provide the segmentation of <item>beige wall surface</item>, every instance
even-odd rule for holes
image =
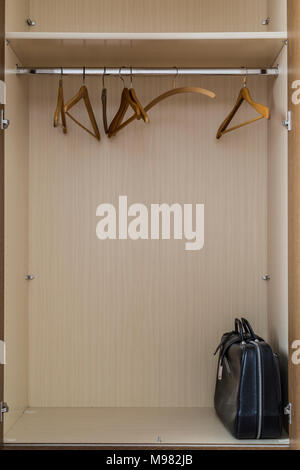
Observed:
[[[217,128],[233,106],[241,85],[240,78],[178,78],[177,85],[198,85],[214,90],[217,94],[216,100],[197,95],[176,96],[162,103],[150,112],[151,123],[136,122],[113,139],[106,139],[101,126],[102,139],[100,143],[70,121],[68,136],[51,126],[59,86],[57,78],[31,77],[30,82],[30,235],[29,266],[36,279],[30,284],[29,373],[29,404],[35,406],[212,406],[216,364],[213,352],[223,332],[231,329],[235,315],[246,314],[262,336],[267,336],[267,284],[261,279],[267,268],[267,173],[268,122],[261,121],[226,136],[219,141],[215,139]],[[105,201],[117,205],[119,195],[127,195],[129,203],[198,203],[205,203],[205,247],[200,252],[186,252],[182,240],[118,240],[100,241],[96,236],[96,207]],[[137,92],[143,104],[173,86],[170,78],[141,78],[133,80]],[[118,78],[107,78],[109,121],[118,108],[122,86]],[[88,78],[87,83],[97,119],[101,121],[101,80]],[[266,104],[268,79],[259,77],[248,80],[254,99]],[[82,79],[65,78],[65,99],[70,98],[79,88]],[[240,121],[252,116],[252,109],[244,104],[235,120]],[[84,122],[86,114],[81,106],[73,112]]]
[[[20,32],[28,30],[28,26],[26,22],[29,12],[29,0],[6,0],[5,4],[6,14],[6,31],[20,31]]]
[[[37,23],[36,27],[30,29],[34,31],[80,31],[103,32],[107,31],[128,32],[165,32],[230,31],[264,31],[269,30],[269,26],[263,26],[262,22],[268,15],[268,9],[267,0],[138,0],[29,0],[29,14]]]

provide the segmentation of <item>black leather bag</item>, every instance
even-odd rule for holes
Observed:
[[[281,387],[278,357],[264,340],[256,335],[248,321],[244,319],[240,320],[235,319],[235,331],[224,334],[215,354],[219,351],[219,359],[214,402],[217,414],[228,430],[238,439],[273,439],[280,438],[282,431],[282,416]]]

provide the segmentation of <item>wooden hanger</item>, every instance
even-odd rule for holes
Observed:
[[[139,108],[137,104],[133,99],[129,89],[125,86],[125,82],[121,74],[121,66],[119,73],[119,77],[122,81],[124,86],[122,91],[121,100],[119,108],[110,125],[108,131],[108,136],[111,137],[115,133],[122,122],[127,111],[130,106],[138,117],[140,120],[141,113]]]
[[[249,90],[246,86],[247,78],[244,78],[244,85],[241,90],[235,105],[233,109],[221,125],[218,130],[216,138],[219,139],[225,134],[233,131],[247,125],[262,119],[270,119],[270,111],[268,107],[259,103],[254,102],[251,97]],[[232,127],[228,129],[228,127],[233,118],[234,117],[244,101],[248,102],[259,114],[259,116],[246,122]]]
[[[109,127],[108,136],[110,137],[118,132],[125,115],[130,105],[133,110],[137,119],[143,118],[144,122],[149,122],[149,118],[137,97],[135,91],[132,86],[129,90],[125,85],[124,80],[120,73],[120,77],[123,82],[124,86],[123,91],[121,97],[121,102],[118,110]]]
[[[139,111],[139,113],[137,113],[137,119],[143,119],[145,123],[149,123],[150,121],[149,117],[140,102],[133,87],[132,70],[132,66],[131,69],[131,86],[129,90],[129,92],[133,101],[135,102]]]
[[[61,116],[61,124],[63,129],[63,133],[67,135],[67,130],[66,117],[64,107],[64,102],[63,85],[63,81],[62,77],[63,73],[63,69],[61,69],[61,77],[59,81],[59,85],[58,96],[57,104],[54,116],[54,126],[55,128],[59,126],[60,122],[59,121]]]
[[[108,130],[107,113],[107,90],[105,86],[105,82],[104,79],[106,71],[106,67],[104,67],[104,71],[102,77],[102,92],[101,97],[102,105],[103,119],[103,123],[104,129],[106,134],[108,134]]]
[[[87,132],[100,141],[100,133],[98,127],[92,107],[89,97],[88,91],[85,85],[85,69],[84,67],[83,76],[83,84],[77,94],[65,105],[64,109],[66,114],[78,125]],[[92,132],[84,126],[76,119],[69,113],[69,110],[77,104],[83,98],[94,132]]]
[[[169,97],[179,94],[187,93],[200,94],[207,96],[211,98],[216,98],[216,94],[212,91],[197,87],[182,87],[178,88],[174,88],[164,93],[153,100],[143,109],[147,112],[159,103]],[[118,127],[117,131],[119,131],[125,127],[136,119],[137,119],[137,115],[135,114],[129,118]],[[116,132],[110,135],[116,135]]]

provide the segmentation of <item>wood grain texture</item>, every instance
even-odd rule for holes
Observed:
[[[10,71],[15,65],[17,58],[8,46],[6,49],[6,68],[7,100],[6,113],[11,122],[10,126],[5,132],[5,285],[5,338],[7,349],[7,363],[5,367],[5,397],[11,410],[5,416],[5,431],[20,417],[28,402],[28,281],[25,281],[25,276],[28,272],[28,161],[29,139],[29,127],[27,79],[22,80]]]
[[[273,33],[272,38],[268,32],[266,37],[256,37],[255,33],[249,34],[246,38],[235,33],[227,35],[215,35],[211,38],[207,38],[207,33],[199,39],[186,39],[186,35],[172,35],[172,39],[137,39],[133,34],[126,39],[118,39],[113,35],[114,39],[106,39],[90,36],[77,38],[74,34],[57,38],[55,34],[39,36],[25,36],[13,32],[8,35],[11,46],[24,65],[31,67],[57,67],[61,64],[66,67],[72,66],[119,66],[125,64],[144,67],[169,67],[175,64],[179,67],[239,67],[243,66],[252,67],[269,67],[280,52],[283,40],[287,38],[285,33]]]
[[[267,28],[261,24],[263,19],[267,17],[267,0],[187,0],[183,2],[179,0],[83,0],[30,0],[30,16],[37,21],[36,31],[129,31],[133,32],[148,31],[182,32],[193,31],[263,31]]]
[[[236,440],[225,428],[216,415],[214,409],[209,408],[78,408],[28,408],[18,422],[5,437],[5,442],[13,444],[28,443],[61,443],[90,444],[94,443],[135,444],[157,444],[160,437],[161,445],[222,445],[242,447],[247,446],[288,446],[288,439],[284,435],[282,439],[258,441],[254,440]]]
[[[6,31],[13,31],[11,30],[20,31],[28,31],[29,29],[28,24],[27,26],[26,20],[29,15],[29,0],[6,0]]]
[[[289,48],[288,62],[289,70],[289,106],[293,114],[293,128],[289,135],[289,247],[289,342],[290,348],[295,340],[300,340],[300,291],[299,287],[300,279],[300,191],[299,187],[300,171],[300,157],[299,153],[300,137],[299,127],[300,125],[300,106],[292,103],[292,93],[296,90],[291,87],[293,82],[300,79],[300,3],[296,0],[288,0],[288,14]],[[293,364],[290,359],[290,368],[289,372],[290,382],[290,399],[293,406],[293,417],[291,429],[292,446],[296,449],[300,450],[300,366]],[[290,349],[290,355],[294,350]]]
[[[268,274],[272,277],[268,284],[268,307],[270,340],[274,350],[279,353],[283,386],[283,402],[288,404],[288,301],[288,134],[286,129],[282,124],[287,114],[288,106],[287,79],[287,47],[285,47],[274,65],[280,65],[280,74],[269,88],[269,101],[272,118],[269,123],[268,176],[268,188],[269,192],[268,209],[269,213],[268,246],[269,257]]]
[[[269,16],[271,19],[268,29],[272,31],[287,31],[287,0],[268,0],[267,11],[267,17]]]
[[[58,80],[52,77],[31,77],[30,82],[30,270],[37,278],[30,285],[29,372],[29,404],[35,406],[211,406],[215,379],[216,362],[213,351],[223,332],[231,329],[234,315],[246,314],[262,336],[267,336],[267,285],[260,278],[267,268],[267,122],[254,124],[217,142],[215,136],[217,128],[230,109],[240,89],[240,78],[177,79],[177,86],[200,86],[216,91],[218,99],[214,101],[205,97],[179,96],[152,110],[149,127],[138,121],[112,140],[103,137],[101,144],[70,122],[67,137],[51,125],[57,94]],[[205,249],[197,253],[185,252],[183,241],[99,241],[96,237],[96,207],[103,202],[117,203],[118,195],[127,195],[130,203],[205,203]],[[173,85],[169,78],[144,79],[133,80],[139,98],[146,103]],[[118,106],[122,85],[117,77],[107,80],[110,120]],[[255,77],[248,82],[255,100],[267,102],[268,79]],[[96,116],[100,120],[100,79],[86,79]],[[66,100],[76,92],[81,83],[81,79],[67,78],[64,87]],[[252,108],[244,106],[237,117],[243,121],[252,116]],[[78,115],[84,122],[85,114],[78,109]]]
[[[0,131],[0,203],[0,340],[4,340],[4,183],[5,179],[4,168],[4,160],[5,156],[4,149],[4,131]],[[4,81],[5,53],[5,0],[0,0],[0,80]],[[0,402],[4,400],[4,366],[0,364]],[[3,423],[0,423],[0,443],[3,442]],[[4,108],[4,106],[0,104],[0,109]]]

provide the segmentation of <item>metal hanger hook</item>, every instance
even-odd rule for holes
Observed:
[[[61,80],[63,77],[63,67],[61,67]]]
[[[130,85],[132,89],[133,87],[133,75],[132,71],[133,69],[131,65],[130,70]]]
[[[102,77],[102,87],[104,90],[105,86],[105,81],[106,67],[104,67]]]
[[[83,84],[85,84],[86,72],[86,68],[87,67],[83,66]]]
[[[176,85],[176,81],[178,77],[179,73],[179,70],[177,66],[174,66],[174,68],[175,68],[177,72],[175,78],[173,80],[173,87],[175,90]]]
[[[119,69],[119,78],[122,80],[124,88],[125,88],[125,81],[123,77],[122,76],[121,71],[123,67],[122,65]]]
[[[243,83],[244,87],[246,87],[248,78],[248,70],[245,66],[245,75],[243,79]]]

